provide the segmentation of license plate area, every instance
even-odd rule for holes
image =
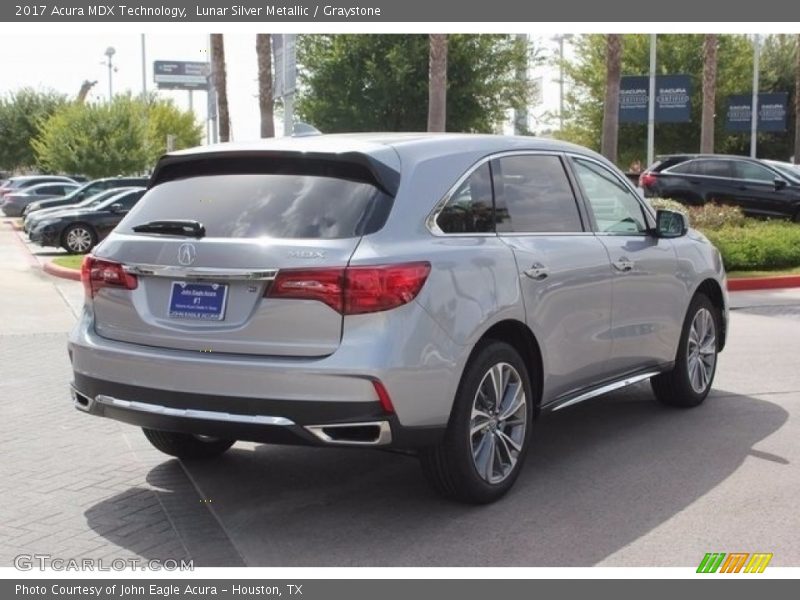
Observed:
[[[201,320],[208,321],[220,321],[224,319],[229,285],[217,283],[209,283],[174,281],[171,285],[168,316],[175,319]]]

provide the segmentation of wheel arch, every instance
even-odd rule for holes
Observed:
[[[519,353],[529,370],[529,375],[531,379],[531,384],[537,399],[537,414],[541,404],[543,385],[543,359],[539,343],[530,328],[524,323],[515,319],[505,319],[494,324],[486,330],[474,346],[471,352],[466,364],[469,365],[480,348],[489,340],[494,340],[508,343]]]

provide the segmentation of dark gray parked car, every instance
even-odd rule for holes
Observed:
[[[159,162],[146,195],[82,265],[87,305],[69,340],[76,409],[140,426],[154,446],[172,456],[197,459],[221,455],[236,441],[406,449],[418,453],[426,476],[444,496],[477,503],[496,500],[511,487],[530,448],[534,423],[540,413],[564,408],[624,386],[649,379],[658,401],[677,407],[697,406],[709,393],[728,327],[725,276],[719,252],[677,212],[651,210],[619,171],[601,156],[578,146],[547,140],[479,135],[363,134],[322,136],[207,147],[168,155]]]
[[[6,194],[0,204],[5,215],[11,217],[17,217],[21,216],[25,208],[33,202],[51,199],[65,196],[79,187],[79,183],[57,182],[48,182],[29,186],[10,193]]]

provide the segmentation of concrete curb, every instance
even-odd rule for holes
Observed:
[[[727,286],[729,291],[751,291],[787,288],[800,287],[800,275],[790,275],[786,276],[737,278],[727,280]]]
[[[48,261],[43,263],[42,268],[48,274],[55,276],[76,281],[80,281],[81,278],[79,270],[59,266]]]

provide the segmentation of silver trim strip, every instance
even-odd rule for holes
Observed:
[[[563,403],[556,406],[551,410],[555,411],[607,393],[648,379],[659,374],[659,371],[652,371],[620,380],[579,395]]]
[[[212,268],[198,267],[194,268],[188,267],[156,265],[124,265],[124,270],[129,274],[172,278],[199,279],[209,279],[235,281],[275,280],[278,269],[266,269],[262,270],[242,269]]]
[[[374,421],[376,422],[347,423],[324,425],[313,425],[305,427],[308,431],[327,444],[342,445],[374,446],[390,444],[392,440],[391,427],[387,421]],[[375,440],[369,441],[361,441],[341,440],[333,439],[325,433],[324,429],[364,427],[367,426],[378,426],[378,435]]]
[[[139,412],[174,417],[199,419],[222,422],[261,425],[289,426],[296,425],[293,421],[284,417],[280,417],[261,415],[247,415],[222,412],[190,409],[178,409],[154,404],[125,400],[105,395],[97,395],[94,401],[102,405]]]

